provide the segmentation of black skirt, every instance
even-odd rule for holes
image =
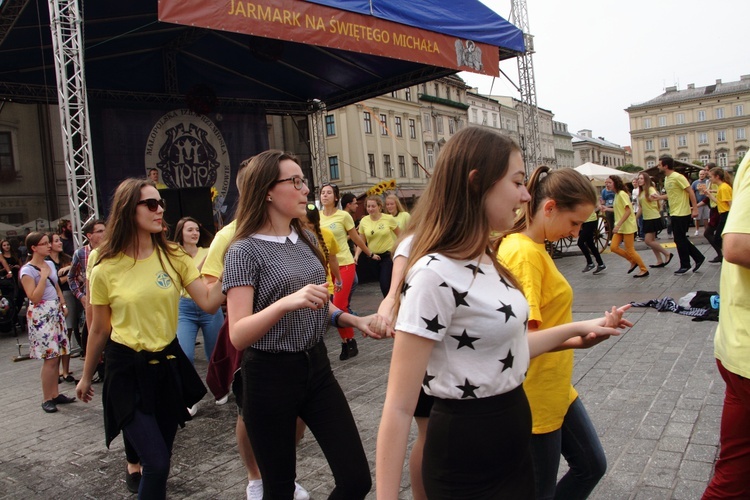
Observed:
[[[663,219],[661,217],[654,219],[643,219],[643,233],[646,234],[651,233],[655,233],[664,229]]]

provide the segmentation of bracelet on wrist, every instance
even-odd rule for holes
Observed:
[[[339,321],[340,317],[344,312],[345,311],[340,310],[334,311],[331,316],[330,321],[331,326],[338,328],[340,327]]]

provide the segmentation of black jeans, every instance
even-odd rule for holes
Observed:
[[[723,241],[722,238],[722,233],[728,217],[729,211],[718,214],[718,221],[717,226],[707,225],[704,234],[705,237],[716,251],[719,257],[723,257],[722,248]]]
[[[671,222],[674,240],[680,260],[680,268],[687,268],[691,267],[690,261],[691,257],[696,263],[701,262],[705,258],[701,252],[694,246],[687,236],[687,233],[691,226],[692,220],[691,215],[681,216],[677,216],[671,215]]]
[[[177,430],[178,423],[160,414],[146,414],[136,410],[132,421],[123,428],[124,437],[129,440],[136,452],[142,467],[142,476],[138,494],[139,498],[159,500],[166,498],[166,491],[167,481],[170,470],[170,463],[173,445]]]
[[[295,437],[297,416],[301,418],[313,434],[325,455],[334,476],[335,487],[328,498],[332,499],[353,500],[365,498],[372,485],[369,467],[355,422],[343,392],[332,373],[325,345],[320,341],[312,350],[295,353],[272,353],[249,348],[245,351],[242,365],[243,389],[243,418],[263,479],[264,499],[293,499],[296,470],[296,450]]]
[[[599,222],[598,218],[593,221],[583,223],[579,233],[577,245],[582,252],[588,264],[592,264],[593,262],[591,257],[592,254],[598,265],[604,265],[594,239],[595,231]]]

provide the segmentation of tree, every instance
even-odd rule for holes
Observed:
[[[643,168],[639,166],[637,166],[631,163],[632,164],[626,164],[616,168],[619,170],[630,173],[634,173],[643,170]]]

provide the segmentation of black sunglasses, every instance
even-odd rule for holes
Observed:
[[[146,205],[149,211],[154,212],[158,211],[158,206],[165,210],[166,208],[166,203],[164,199],[158,199],[150,198],[148,199],[137,201],[137,205]]]

